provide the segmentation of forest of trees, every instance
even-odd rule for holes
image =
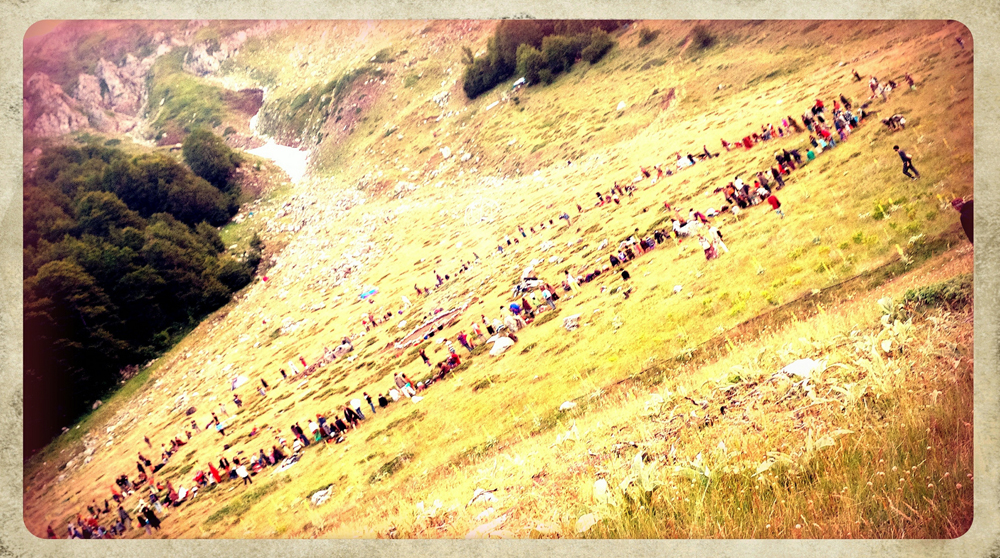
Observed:
[[[594,63],[601,59],[614,44],[608,33],[620,27],[624,22],[612,20],[504,20],[498,24],[493,36],[488,40],[486,55],[476,58],[466,46],[463,60],[466,65],[463,81],[463,89],[469,99],[473,99],[516,74],[524,75],[529,83],[551,82],[558,73],[569,70],[578,58]]]
[[[208,314],[228,302],[234,292],[249,283],[259,262],[261,243],[255,237],[251,252],[238,259],[227,254],[216,227],[226,223],[238,210],[239,187],[232,178],[240,158],[208,131],[189,135],[183,153],[192,170],[168,155],[156,153],[133,155],[94,143],[78,147],[51,147],[42,154],[36,171],[24,179],[24,395],[26,456],[49,442],[63,427],[90,410],[91,403],[116,387],[122,368],[153,359]]]

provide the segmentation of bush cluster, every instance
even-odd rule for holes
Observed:
[[[468,98],[473,99],[516,74],[524,76],[529,83],[551,82],[555,75],[568,70],[578,58],[595,64],[615,44],[608,33],[620,26],[621,22],[604,20],[584,21],[515,20],[504,20],[498,24],[494,34],[488,41],[486,55],[472,58],[468,50],[463,59],[466,64],[466,69],[463,79],[463,88]]]

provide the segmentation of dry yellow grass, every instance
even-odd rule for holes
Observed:
[[[217,433],[200,433],[172,459],[164,476],[184,484],[209,460],[270,446],[275,434],[246,438],[254,425],[287,433],[290,423],[339,409],[360,392],[385,393],[395,371],[420,379],[428,371],[416,355],[384,349],[426,313],[474,300],[459,322],[433,339],[452,338],[482,314],[495,318],[524,266],[536,258],[541,276],[556,284],[565,268],[607,261],[598,244],[663,225],[665,200],[678,208],[720,206],[720,194],[704,196],[739,173],[769,165],[774,148],[802,146],[802,133],[703,162],[653,185],[646,181],[620,206],[591,207],[594,193],[681,153],[735,138],[841,92],[860,102],[868,88],[849,79],[850,69],[894,78],[909,70],[919,82],[917,91],[900,91],[873,109],[907,114],[908,129],[891,135],[873,118],[842,145],[796,172],[780,195],[788,216],[783,220],[759,207],[717,221],[732,252],[708,263],[694,242],[667,243],[629,265],[634,293],[628,300],[614,292],[623,282],[615,274],[583,286],[582,295],[560,299],[557,319],[519,332],[519,343],[501,357],[475,356],[467,369],[427,390],[418,405],[403,401],[369,419],[341,445],[313,448],[285,475],[258,474],[250,490],[226,483],[167,516],[163,537],[458,537],[498,517],[493,536],[782,537],[955,537],[971,517],[971,481],[943,482],[971,472],[971,379],[971,318],[964,312],[920,318],[902,356],[872,372],[857,363],[880,330],[875,299],[971,270],[971,259],[947,200],[971,192],[972,136],[971,123],[971,57],[944,39],[965,30],[955,24],[890,22],[715,24],[721,44],[700,54],[680,45],[691,25],[648,21],[663,31],[654,43],[638,48],[635,27],[618,38],[619,46],[593,68],[581,63],[548,88],[530,88],[487,111],[505,86],[470,103],[460,95],[458,35],[423,30],[422,24],[371,24],[369,43],[339,52],[314,40],[326,30],[319,24],[293,25],[247,61],[276,68],[283,84],[329,81],[315,67],[341,73],[387,46],[399,53],[378,100],[348,139],[319,146],[317,176],[258,205],[250,222],[271,242],[288,242],[267,275],[170,351],[138,392],[84,425],[102,444],[114,423],[115,441],[53,483],[63,465],[83,448],[60,440],[26,470],[25,522],[38,535],[104,494],[117,474],[134,471],[134,452],[182,431],[190,419],[171,409],[178,395],[187,394],[203,427],[210,411],[231,400],[227,379],[238,373],[273,384],[264,399],[242,387],[246,407],[231,420],[225,453]],[[362,333],[360,313],[396,311],[404,294],[416,305],[354,342],[354,361],[338,360],[307,379],[277,383],[278,370],[300,354],[311,362],[348,332]],[[815,382],[814,397],[841,402],[810,405],[774,372],[799,357],[828,358],[831,368]],[[618,490],[639,450],[659,466],[645,490]],[[501,206],[495,221],[468,226],[465,208],[486,198]],[[912,152],[923,179],[913,183],[901,176],[893,142]],[[743,403],[724,415],[682,398],[721,404],[729,387]],[[476,487],[497,490],[493,514],[468,503]],[[873,394],[848,405],[835,389],[854,382]],[[309,495],[332,484],[335,494],[321,508],[310,507]],[[412,288],[433,286],[435,270],[454,277],[424,298]],[[342,281],[335,267],[346,255],[361,263]],[[575,522],[588,513],[604,519],[581,535]],[[356,299],[365,284],[381,288],[373,305]],[[566,333],[559,318],[578,313],[584,326]],[[453,94],[444,110],[427,101],[443,88]],[[771,471],[753,475],[770,452],[781,452]],[[481,47],[491,27],[472,25],[469,34]],[[602,504],[592,492],[601,477],[612,488]],[[506,234],[520,241],[499,256],[495,247]],[[565,209],[574,220],[538,230]],[[481,258],[467,273],[454,273],[475,251]],[[870,218],[878,204],[893,209],[884,221]],[[908,268],[898,261],[897,245],[917,261]],[[901,500],[896,494],[904,466],[911,469]],[[447,351],[432,342],[427,352],[436,363]],[[810,303],[809,293],[829,287],[829,298]],[[391,195],[401,179],[420,188]],[[411,89],[402,86],[410,72],[423,74]],[[664,110],[662,100],[673,87],[676,100]],[[434,154],[446,145],[455,153],[450,160]],[[926,277],[944,261],[948,274]],[[538,232],[520,239],[517,224]],[[286,64],[283,53],[311,65]],[[571,399],[577,408],[558,412]]]

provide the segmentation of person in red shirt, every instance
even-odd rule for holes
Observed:
[[[781,209],[781,204],[777,197],[772,193],[767,199],[767,201],[779,216],[782,218],[785,216]]]

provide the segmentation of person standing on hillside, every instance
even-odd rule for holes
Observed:
[[[430,360],[426,354],[426,349],[422,349],[419,351],[419,355],[425,364],[430,368],[431,364]]]
[[[362,420],[366,420],[366,419],[362,412],[362,403],[360,399],[354,398],[349,402],[351,407],[356,413],[360,418]]]
[[[244,464],[240,464],[239,458],[234,458],[234,461],[237,466],[236,471],[237,476],[243,480],[243,485],[252,484],[252,480]]]
[[[468,338],[464,332],[465,331],[461,331],[457,334],[456,338],[462,346],[468,350],[471,354],[473,349],[470,343],[469,344]]]
[[[953,208],[960,213],[960,221],[969,242],[974,244],[973,239],[973,200],[966,201],[960,197],[951,202]]]
[[[776,213],[782,218],[784,217],[784,213],[781,210],[781,204],[777,197],[772,193],[767,199],[767,201],[771,206]]]
[[[372,397],[366,392],[362,392],[365,399],[369,405],[373,414],[376,412]]]
[[[573,294],[579,294],[580,290],[579,283],[577,279],[568,271],[566,271],[566,282],[570,289]]]
[[[913,180],[915,180],[920,177],[920,173],[915,168],[912,163],[912,157],[904,151],[897,145],[892,148],[898,153],[903,163],[902,173]],[[910,174],[911,169],[916,176]]]
[[[144,505],[144,509],[142,511],[143,515],[144,515],[148,525],[154,529],[159,530],[160,528],[160,520],[155,514],[152,508]]]
[[[359,422],[360,422],[360,418],[349,406],[345,405],[344,410],[344,417],[347,422],[349,422],[352,428],[356,429]]]
[[[773,178],[779,185],[775,188],[778,190],[782,189],[785,185],[784,181],[779,170],[775,167],[771,167],[770,171]]]
[[[545,303],[549,305],[553,311],[556,307],[553,301],[553,294],[549,289],[547,285],[542,289],[542,297]]]
[[[125,526],[126,529],[131,530],[131,522],[132,518],[124,508],[119,504],[117,511],[118,516]]]

